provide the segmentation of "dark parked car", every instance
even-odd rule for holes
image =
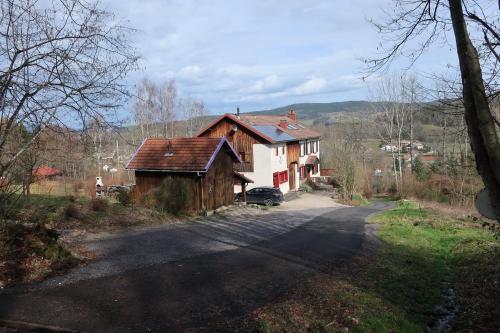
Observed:
[[[284,201],[284,196],[280,189],[272,187],[257,187],[247,191],[247,203],[266,204],[264,205],[270,206],[274,205],[279,204]],[[243,201],[243,196],[241,192],[236,195],[236,201]]]

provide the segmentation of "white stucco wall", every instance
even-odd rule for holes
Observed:
[[[253,144],[253,150],[254,172],[243,172],[244,175],[255,182],[247,185],[247,190],[255,187],[268,186],[273,186],[273,173],[280,172],[288,170],[287,161],[287,149],[285,145],[285,152],[283,155],[281,148],[284,144],[273,145],[269,144]],[[283,193],[287,193],[289,190],[289,183],[288,181],[280,185],[280,189]],[[235,192],[241,192],[241,186],[235,184]],[[276,157],[275,146],[279,146],[279,153]]]
[[[321,149],[321,141],[318,141],[318,150],[316,153],[312,153],[306,154],[303,156],[302,156],[299,158],[300,166],[305,165],[305,164],[307,160],[308,156],[313,155],[313,156],[317,156],[320,161],[320,163],[318,167],[318,172],[315,174],[310,174],[310,176],[318,176],[320,175],[321,163],[320,153]],[[311,140],[307,140],[309,141],[301,141],[300,144],[307,142],[308,145]]]

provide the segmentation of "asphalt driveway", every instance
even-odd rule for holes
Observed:
[[[19,320],[47,324],[89,332],[161,332],[199,330],[215,322],[240,316],[271,300],[305,276],[338,265],[362,249],[367,237],[364,221],[367,215],[389,207],[385,202],[368,207],[344,208],[332,205],[318,206],[319,199],[313,198],[313,207],[300,201],[260,214],[245,214],[231,213],[202,220],[183,226],[123,234],[93,241],[88,243],[103,254],[103,260],[74,271],[67,275],[38,286],[32,291],[16,290],[0,293],[0,319]]]

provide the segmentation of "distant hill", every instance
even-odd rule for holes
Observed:
[[[248,112],[248,114],[266,114],[273,115],[286,114],[291,109],[295,111],[304,117],[311,118],[315,118],[326,114],[338,112],[347,112],[368,111],[370,102],[364,101],[346,101],[344,102],[316,103],[298,103],[272,109],[258,111]]]

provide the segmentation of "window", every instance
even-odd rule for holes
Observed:
[[[285,152],[285,147],[283,144],[282,149],[282,153],[284,156]]]
[[[279,183],[282,184],[288,181],[288,171],[283,171],[279,173]]]
[[[288,129],[292,129],[293,130],[298,128],[294,126],[295,125],[289,124],[287,126]]]
[[[279,188],[280,181],[279,172],[275,172],[274,174],[273,172],[273,185],[275,188]]]
[[[300,145],[300,156],[304,156],[305,154],[305,146],[304,142],[301,142]]]
[[[245,152],[240,152],[240,155],[241,159],[243,162],[247,162],[247,158],[246,160],[247,157]]]
[[[308,155],[310,151],[310,146],[309,142],[306,142],[305,145],[305,155]]]
[[[276,146],[275,149],[275,155],[278,156],[279,154],[279,149],[278,148],[280,147]]]

